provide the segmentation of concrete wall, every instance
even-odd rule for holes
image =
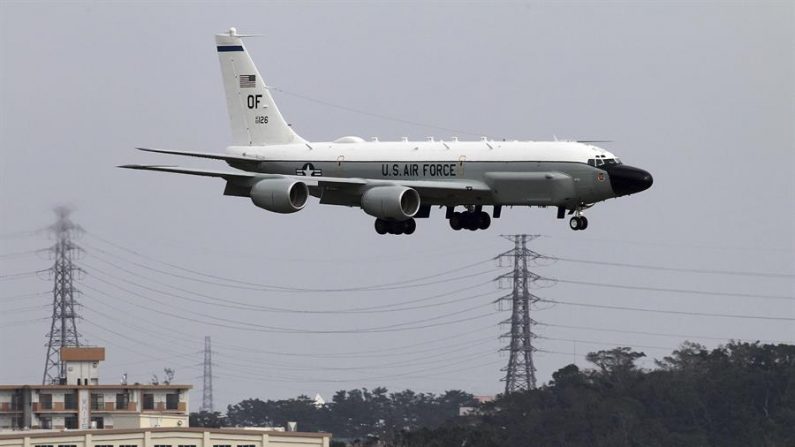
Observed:
[[[169,445],[173,447],[184,445],[199,447],[212,447],[216,445],[267,447],[328,447],[330,442],[330,434],[269,432],[258,430],[247,430],[241,429],[204,431],[195,429],[179,430],[162,430],[143,430],[126,433],[112,433],[117,431],[59,432],[45,434],[21,433],[17,436],[7,436],[0,433],[0,447],[35,447],[39,445],[74,445],[78,447],[93,447],[97,445],[110,445],[117,447],[124,445],[133,445],[137,447],[153,447],[157,445]]]

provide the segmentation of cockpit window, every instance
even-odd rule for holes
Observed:
[[[619,165],[623,163],[617,158],[597,158],[595,159],[590,159],[587,161],[588,165],[595,167],[607,166],[614,165]]]

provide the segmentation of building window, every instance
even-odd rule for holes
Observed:
[[[91,428],[103,429],[104,427],[104,418],[100,416],[96,416],[98,417],[91,417]]]
[[[154,395],[152,394],[143,394],[143,410],[154,410]]]
[[[58,447],[77,447],[76,445],[70,444],[68,445],[58,445]]]
[[[113,445],[111,444],[103,445],[105,444],[97,444],[93,447],[113,447]]]
[[[68,410],[72,410],[77,409],[77,394],[75,393],[69,393],[64,395],[64,408]]]
[[[153,447],[173,447],[170,445],[157,445],[157,444]]]
[[[178,445],[178,447],[196,447],[196,445]]]
[[[45,410],[51,410],[52,408],[52,395],[50,394],[40,394],[39,397],[39,405],[40,409]]]
[[[178,409],[179,399],[179,394],[177,393],[173,393],[171,394],[167,394],[166,397],[166,409],[169,410],[176,410]]]
[[[91,397],[91,410],[95,410],[104,411],[104,395],[102,394],[93,394],[92,392]]]
[[[131,445],[119,445],[119,447],[137,447],[137,445],[133,445],[135,444]]]
[[[64,427],[68,429],[77,429],[78,427],[78,420],[76,416],[66,416],[64,419],[65,422]]]
[[[231,445],[213,445],[213,447],[231,447]]]
[[[35,447],[53,447],[53,445],[46,445],[40,444],[36,444]]]
[[[250,445],[241,445],[239,443],[237,447],[254,447],[256,446],[252,444]]]
[[[126,410],[128,409],[129,399],[129,395],[125,393],[117,393],[116,396],[116,407],[114,407],[118,410]]]
[[[23,396],[21,391],[17,390],[12,394],[11,399],[11,411],[19,411],[23,410]]]
[[[39,417],[40,427],[42,429],[51,429],[52,427],[52,418],[50,417]]]

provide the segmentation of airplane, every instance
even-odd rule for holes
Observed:
[[[245,46],[235,27],[215,36],[234,143],[224,154],[152,148],[136,148],[143,151],[224,161],[239,171],[220,171],[161,165],[122,165],[121,168],[175,173],[219,178],[226,181],[224,195],[250,198],[256,206],[275,213],[293,213],[304,209],[310,195],[319,198],[319,204],[358,207],[375,218],[375,231],[380,234],[413,234],[416,228],[416,219],[429,217],[431,208],[437,206],[445,208],[445,216],[453,230],[486,230],[505,206],[556,207],[558,220],[572,214],[568,224],[572,230],[586,230],[589,222],[582,212],[599,202],[640,192],[651,187],[653,180],[650,172],[623,164],[615,155],[589,142],[577,141],[498,141],[482,138],[478,141],[440,140],[429,138],[424,141],[366,141],[360,137],[346,136],[330,142],[310,142],[300,137],[284,119]],[[491,216],[483,209],[484,205],[492,207]]]

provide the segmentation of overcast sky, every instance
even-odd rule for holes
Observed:
[[[45,275],[7,276],[49,268],[51,259],[30,252],[53,243],[39,230],[53,222],[52,206],[63,203],[75,207],[74,220],[84,227],[79,329],[86,343],[107,346],[103,380],[114,384],[127,371],[131,382],[146,382],[164,367],[176,368],[176,382],[195,384],[191,407],[201,404],[201,350],[205,334],[215,343],[215,408],[249,397],[283,398],[320,392],[327,400],[336,389],[375,386],[433,392],[457,387],[480,395],[500,392],[505,356],[498,323],[510,316],[490,303],[505,293],[490,281],[506,271],[488,259],[512,247],[499,234],[542,233],[530,248],[564,260],[534,270],[545,277],[610,285],[707,291],[712,294],[680,293],[561,283],[535,292],[560,304],[540,303],[532,316],[539,322],[536,361],[540,382],[571,361],[583,366],[586,352],[628,345],[659,359],[686,339],[714,347],[730,338],[795,342],[794,320],[720,317],[702,313],[795,319],[793,189],[795,141],[795,7],[792,2],[470,2],[466,3],[248,2],[49,3],[4,1],[0,11],[0,383],[40,383],[44,361],[51,285]],[[300,214],[276,215],[254,207],[248,199],[223,197],[219,180],[116,169],[122,163],[158,163],[225,168],[219,163],[135,152],[135,145],[220,152],[231,140],[213,35],[231,27],[265,36],[245,41],[265,80],[278,89],[274,98],[295,130],[308,140],[331,140],[348,134],[385,139],[414,138],[607,139],[606,149],[654,175],[654,187],[638,195],[602,203],[588,211],[589,230],[573,233],[552,209],[507,209],[488,231],[452,231],[438,209],[410,236],[377,236],[372,219],[358,209],[320,206],[314,198]],[[759,276],[585,264],[571,259],[683,269],[765,273]],[[253,283],[299,289],[360,288],[349,292],[264,291]],[[571,303],[683,312],[678,314],[575,305]],[[395,283],[386,291],[368,286]]]

